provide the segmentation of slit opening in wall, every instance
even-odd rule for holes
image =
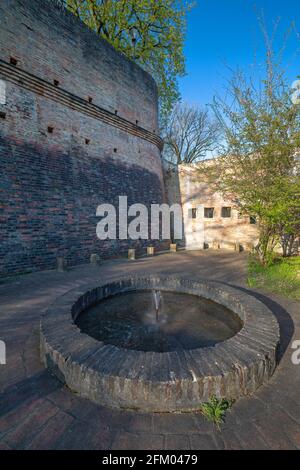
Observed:
[[[91,103],[93,102],[93,98],[89,96],[88,98],[88,102]]]
[[[136,124],[138,127],[139,122],[140,121],[136,120]]]
[[[48,133],[52,134],[54,130],[54,127],[50,126],[49,125],[47,129]]]
[[[118,115],[118,110],[115,110],[115,115]]]
[[[10,64],[16,66],[18,64],[18,60],[13,57],[10,57]]]
[[[54,85],[58,87],[60,82],[58,80],[54,79],[53,81]]]
[[[112,149],[114,150],[114,153],[117,153],[117,148]]]
[[[90,144],[90,139],[86,138],[85,140],[85,144],[88,145]]]
[[[6,113],[1,111],[0,114],[0,119],[6,119]]]

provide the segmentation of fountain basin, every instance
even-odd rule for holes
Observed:
[[[41,319],[41,355],[46,366],[71,388],[82,396],[105,406],[161,412],[187,411],[196,409],[213,395],[233,399],[253,393],[257,388],[269,380],[275,369],[279,339],[279,328],[276,318],[266,306],[248,294],[220,283],[161,276],[136,276],[119,279],[105,284],[87,285],[73,290],[56,300]],[[126,331],[128,324],[128,310],[132,314],[139,306],[138,296],[148,294],[153,290],[160,290],[165,298],[173,295],[176,304],[176,296],[186,296],[193,299],[196,303],[187,334],[188,341],[184,340],[180,347],[174,347],[173,338],[168,347],[162,349],[148,344],[138,335],[139,342],[128,345]],[[211,322],[209,316],[214,314],[214,305],[219,314],[216,319],[223,321],[227,314],[234,325],[227,339],[213,339],[209,346],[201,344],[197,335],[193,336],[193,322],[197,331],[201,323],[196,322],[198,301],[202,305],[210,305],[213,310],[206,311],[207,321]],[[93,337],[80,330],[76,323],[83,329],[82,322],[89,316],[92,323],[98,307],[101,318],[99,338],[95,333]],[[136,299],[136,309],[127,309],[129,296]],[[100,337],[107,322],[113,324],[108,335]],[[177,315],[181,330],[187,328],[180,316],[180,308]],[[117,314],[117,335],[113,332]],[[120,314],[125,304],[125,318]],[[187,305],[182,314],[191,310]],[[144,326],[144,308],[141,322]],[[125,332],[122,336],[122,320]],[[112,308],[116,298],[116,306]]]
[[[100,301],[95,305],[85,310],[78,315],[75,322],[81,331],[106,344],[111,344],[124,349],[162,353],[189,350],[213,346],[234,336],[242,328],[243,323],[238,315],[222,305],[199,296],[183,293],[168,291],[134,290],[108,297]],[[156,295],[160,298],[161,305],[157,308]]]

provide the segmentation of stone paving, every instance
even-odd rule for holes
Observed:
[[[198,413],[172,414],[151,414],[115,410],[99,406],[72,393],[44,368],[39,359],[39,316],[56,297],[80,285],[97,280],[109,280],[128,273],[154,273],[187,275],[196,279],[206,279],[217,280],[244,289],[246,277],[246,254],[208,250],[199,252],[184,252],[160,255],[153,258],[143,258],[136,261],[119,260],[108,262],[99,267],[81,266],[64,273],[52,271],[31,274],[8,280],[0,285],[0,339],[5,341],[7,346],[7,365],[0,365],[0,449],[145,449],[149,450],[174,449],[186,450],[217,449],[300,449],[300,405],[299,401],[300,367],[291,363],[291,341],[300,338],[299,302],[256,291],[251,292],[272,309],[280,324],[281,330],[280,363],[274,375],[268,384],[262,387],[252,397],[240,399],[233,407],[220,431]]]

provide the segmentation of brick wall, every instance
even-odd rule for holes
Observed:
[[[160,155],[160,142],[157,136],[157,91],[153,79],[89,30],[70,14],[59,10],[46,0],[2,0],[0,4],[0,78],[6,83],[5,104],[0,104],[0,224],[0,273],[3,275],[55,267],[56,256],[64,255],[70,265],[86,262],[93,251],[104,257],[114,256],[132,246],[141,247],[148,242],[99,241],[96,236],[96,225],[99,220],[95,215],[97,206],[106,202],[117,204],[118,195],[127,195],[129,204],[137,202],[147,204],[164,202],[164,188]],[[18,61],[16,66],[10,63],[11,57]],[[53,84],[54,79],[59,81],[58,85]],[[92,103],[87,102],[90,95]]]
[[[152,77],[122,55],[114,50],[110,44],[100,39],[72,14],[55,8],[53,0],[0,0],[0,58],[8,62],[11,56],[17,60],[20,68],[50,82],[58,79],[60,87],[84,98],[93,97],[93,102],[113,112],[118,111],[118,115],[125,117],[135,123],[137,119],[142,127],[152,131],[157,129],[157,91],[155,83]]]

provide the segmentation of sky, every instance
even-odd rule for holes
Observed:
[[[193,104],[204,105],[211,103],[215,94],[221,95],[225,91],[226,80],[230,75],[230,68],[242,68],[248,73],[253,73],[257,66],[263,62],[264,54],[263,36],[260,29],[257,17],[263,11],[268,31],[272,33],[274,23],[280,18],[279,26],[275,38],[275,49],[280,48],[284,41],[284,37],[293,20],[299,32],[299,38],[293,32],[287,41],[284,56],[284,63],[287,68],[287,76],[291,83],[300,75],[300,54],[297,58],[296,52],[300,47],[300,0],[197,0],[197,4],[188,15],[188,26],[185,46],[186,66],[186,76],[179,79],[180,90],[183,101]]]

